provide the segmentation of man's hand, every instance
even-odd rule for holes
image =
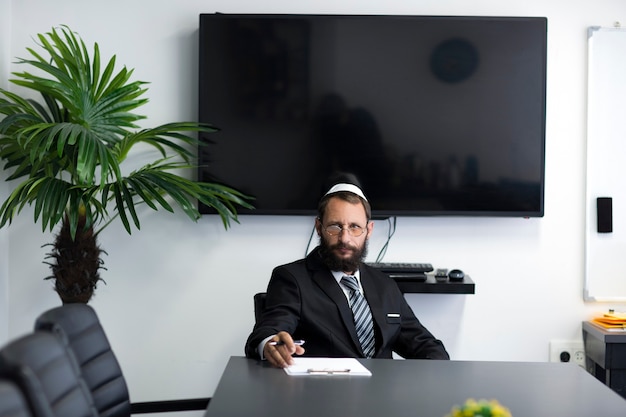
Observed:
[[[306,351],[303,347],[295,344],[290,334],[282,330],[266,343],[263,350],[264,357],[275,367],[284,368],[294,363],[293,360],[292,355],[301,355]],[[274,345],[270,342],[277,342],[282,344]]]

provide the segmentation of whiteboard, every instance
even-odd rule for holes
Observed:
[[[588,301],[626,301],[626,29],[593,27],[588,29],[588,86],[586,228],[584,299]],[[598,197],[612,197],[613,233],[598,233],[597,228],[597,216],[596,201]]]

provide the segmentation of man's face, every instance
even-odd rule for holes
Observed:
[[[320,253],[325,264],[332,270],[337,270],[352,274],[357,268],[359,264],[365,257],[367,253],[367,243],[373,228],[373,223],[368,223],[364,207],[359,203],[353,204],[338,198],[330,198],[323,219],[316,221],[316,227],[320,240]],[[332,234],[332,228],[342,228],[337,234]],[[363,233],[358,236],[353,236],[358,233],[360,228]]]

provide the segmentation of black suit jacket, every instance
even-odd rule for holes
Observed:
[[[247,357],[259,358],[257,347],[264,338],[282,331],[290,333],[294,339],[305,339],[305,356],[340,357],[364,357],[356,333],[351,309],[341,288],[328,268],[322,263],[317,248],[304,259],[275,268],[267,288],[266,308],[246,342],[245,351]],[[405,358],[449,359],[449,355],[442,344],[418,321],[395,282],[385,274],[362,263],[359,270],[362,287],[371,309],[375,324],[376,346],[375,358],[391,358],[393,351]]]

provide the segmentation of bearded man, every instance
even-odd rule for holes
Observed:
[[[393,352],[407,359],[450,359],[443,343],[432,335],[417,319],[395,282],[385,274],[363,263],[367,252],[367,244],[375,226],[371,219],[371,208],[362,190],[356,184],[340,183],[332,186],[319,202],[315,228],[320,239],[320,244],[303,259],[275,268],[268,285],[265,310],[257,322],[245,345],[246,357],[266,360],[274,366],[283,368],[293,363],[293,355],[325,357],[392,358]]]

